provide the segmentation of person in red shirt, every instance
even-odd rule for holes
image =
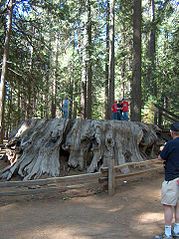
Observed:
[[[122,113],[123,117],[123,121],[124,120],[128,121],[129,119],[128,114],[129,108],[129,104],[127,100],[127,97],[125,97],[124,96],[122,105],[123,107],[123,115]]]
[[[113,105],[112,106],[112,118],[113,120],[117,120],[117,101],[115,100]]]

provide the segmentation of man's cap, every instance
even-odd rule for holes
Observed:
[[[179,122],[174,122],[171,126],[170,130],[175,131],[179,131]]]
[[[122,98],[119,98],[118,101],[122,101]]]
[[[126,100],[127,98],[128,97],[123,97],[123,100]]]

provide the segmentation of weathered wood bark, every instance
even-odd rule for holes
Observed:
[[[40,178],[43,175],[55,176],[64,175],[63,168],[66,172],[73,168],[89,172],[94,172],[99,171],[102,166],[108,166],[108,159],[112,157],[115,161],[115,165],[120,165],[128,162],[139,161],[156,156],[156,151],[158,155],[159,148],[161,144],[156,132],[159,132],[158,128],[153,126],[135,122],[114,121],[100,120],[89,120],[77,119],[73,120],[65,119],[34,119],[23,122],[12,134],[7,145],[7,155],[11,165],[4,169],[0,170],[0,177],[8,180],[17,173],[19,175],[25,180]],[[129,168],[125,168],[121,170],[124,174],[129,171]]]

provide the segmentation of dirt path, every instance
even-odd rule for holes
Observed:
[[[163,177],[163,173],[158,172],[149,175],[128,180],[125,184],[122,180],[117,189],[116,193],[113,197],[109,197],[106,191],[100,192],[95,189],[88,190],[72,191],[67,194],[52,195],[49,197],[39,195],[38,198],[17,197],[5,198],[0,198],[0,239],[120,239],[137,239],[144,238],[148,239],[161,232],[163,228],[163,217],[162,208],[160,204],[160,188]]]

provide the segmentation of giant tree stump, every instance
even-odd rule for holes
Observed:
[[[43,175],[54,176],[59,176],[63,167],[60,165],[64,163],[68,166],[65,169],[75,168],[79,170],[85,170],[88,172],[94,172],[99,171],[101,167],[108,166],[108,159],[112,157],[115,161],[115,165],[123,164],[126,162],[141,161],[146,159],[155,157],[158,154],[161,141],[157,134],[160,130],[155,126],[135,122],[111,120],[87,120],[77,119],[73,120],[63,119],[32,119],[24,122],[14,131],[9,139],[7,146],[7,155],[11,165],[1,170],[0,173],[1,178],[9,180],[13,175],[17,174],[21,176],[23,180],[27,180],[39,178]],[[129,172],[128,167],[122,171],[125,172]]]

